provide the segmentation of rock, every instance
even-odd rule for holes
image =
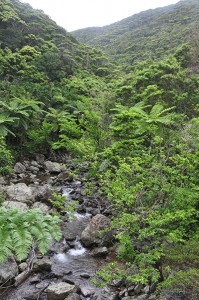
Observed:
[[[158,299],[156,295],[155,294],[151,294],[153,295],[149,295],[151,296],[147,299],[150,300],[157,300]]]
[[[28,187],[25,183],[17,183],[19,184],[14,184],[7,187],[6,190],[7,195],[10,200],[15,200],[20,202],[29,203],[34,201],[33,189],[30,188],[32,187]]]
[[[84,297],[88,297],[94,294],[95,292],[94,288],[93,288],[89,286],[82,286],[80,287],[81,293]]]
[[[95,248],[89,253],[94,257],[103,257],[107,255],[108,253],[108,251],[107,247],[98,247],[100,248]]]
[[[154,293],[156,291],[157,287],[157,283],[152,283],[150,287],[150,293]]]
[[[148,296],[145,294],[141,295],[132,297],[132,300],[144,300],[148,299]]]
[[[10,209],[15,208],[21,210],[28,210],[29,207],[28,206],[26,203],[14,201],[5,201],[3,204],[3,206]]]
[[[88,273],[82,273],[81,272],[80,277],[87,279],[91,277]]]
[[[72,285],[65,282],[61,282],[59,283],[53,283],[50,285],[48,287],[46,291],[48,296],[48,300],[63,300],[71,293],[72,293],[76,291],[76,289],[75,285]]]
[[[84,245],[88,247],[89,247],[93,245],[106,246],[110,245],[113,239],[113,231],[109,228],[111,227],[111,223],[110,219],[100,214],[99,214],[92,218],[92,219],[88,225],[84,230],[81,235],[81,240]],[[101,231],[107,229],[105,232],[101,232]]]
[[[10,280],[11,282],[18,274],[18,268],[16,263],[14,259],[10,258],[9,258],[7,262],[0,264],[0,284],[2,284],[6,283],[8,285],[10,284]]]
[[[150,292],[150,286],[148,285],[146,285],[143,290],[143,291],[145,294],[149,294]]]
[[[42,201],[40,202],[46,201],[48,200],[52,193],[52,192],[48,185],[43,185],[45,186],[41,186],[36,189],[35,188],[34,194],[36,202],[37,201]]]
[[[39,168],[34,166],[30,166],[29,169],[29,171],[33,173],[33,174],[37,174],[39,172]]]
[[[127,290],[127,294],[128,296],[132,296],[136,293],[134,293],[135,285],[131,285],[133,286],[129,286]]]
[[[135,294],[139,294],[142,290],[144,286],[142,286],[144,285],[140,283],[136,285],[134,289]]]
[[[41,164],[44,163],[45,160],[45,156],[42,154],[36,154],[36,159],[37,163]]]
[[[18,266],[20,271],[22,272],[26,270],[28,268],[28,264],[25,262],[22,263],[18,265],[20,266]]]
[[[39,283],[41,279],[40,278],[40,274],[36,274],[38,275],[34,275],[34,276],[30,278],[30,284],[35,284]]]
[[[35,202],[33,206],[31,207],[34,208],[38,208],[39,209],[45,214],[49,211],[49,207],[45,204],[40,202]]]
[[[86,217],[78,220],[76,219],[64,224],[62,228],[62,230],[64,238],[68,241],[75,240],[77,236],[80,236],[83,231],[87,226],[90,221],[90,217]]]
[[[60,164],[56,162],[46,161],[45,160],[44,164],[47,170],[51,173],[60,173],[62,170],[62,168]]]
[[[115,300],[122,299],[118,297],[118,293],[112,292],[105,292],[103,295],[103,299],[106,300]]]
[[[22,300],[26,299],[24,300],[37,300],[38,298],[38,292],[35,291],[35,288],[31,287],[30,289],[30,287],[26,287],[26,291],[24,297],[23,296]],[[20,298],[17,298],[19,297],[15,298],[17,300]],[[21,298],[19,299],[21,300]]]
[[[31,161],[31,166],[37,167],[39,170],[40,166],[37,161]]]
[[[3,176],[0,176],[0,185],[5,185],[6,183],[6,181]]]
[[[76,293],[72,293],[63,300],[80,300],[81,299],[79,295]]]
[[[145,294],[137,296],[127,296],[121,299],[124,300],[144,300],[148,299],[148,296]]]
[[[26,168],[22,163],[18,162],[17,162],[14,167],[14,172],[18,174],[23,173],[25,173],[26,169]]]
[[[43,259],[34,259],[33,262],[33,271],[51,271],[51,269],[52,263],[50,259],[46,258],[41,258]]]

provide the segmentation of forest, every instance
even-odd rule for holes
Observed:
[[[178,299],[197,300],[199,296],[199,274],[198,269],[199,255],[198,202],[199,188],[199,32],[199,4],[197,0],[188,0],[180,1],[175,5],[143,12],[111,25],[100,28],[91,28],[80,30],[71,34],[67,32],[42,12],[16,0],[1,0],[0,5],[0,179],[9,180],[13,175],[13,168],[16,163],[34,159],[37,153],[44,155],[47,159],[65,163],[69,159],[77,166],[77,178],[81,172],[78,167],[86,163],[87,169],[84,175],[89,195],[93,195],[97,189],[102,198],[106,200],[110,209],[111,226],[115,233],[114,242],[117,246],[117,259],[98,271],[96,285],[112,285],[116,281],[125,287],[127,283],[155,286],[155,298],[134,298],[130,296],[122,298],[105,298],[109,299],[154,299],[173,300]],[[45,215],[36,210],[21,211],[4,207],[4,194],[0,200],[0,262],[4,263],[11,255],[20,261],[25,260],[34,242],[43,255],[49,248],[49,237],[60,240],[60,215],[52,213]],[[119,268],[121,262],[125,267]],[[62,199],[56,196],[57,202]]]

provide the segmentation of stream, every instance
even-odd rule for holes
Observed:
[[[0,296],[0,300],[47,300],[48,298],[45,289],[49,284],[58,280],[77,285],[81,291],[80,300],[98,299],[97,300],[109,299],[103,295],[106,290],[101,288],[97,288],[92,282],[95,276],[95,272],[112,260],[109,256],[105,257],[93,257],[88,249],[83,246],[80,241],[80,236],[82,229],[90,222],[92,215],[88,213],[83,213],[75,212],[73,220],[66,223],[62,229],[64,238],[63,240],[54,244],[50,250],[44,257],[50,259],[51,263],[51,272],[31,272],[31,275],[22,284],[17,287],[9,289],[7,292]],[[75,187],[79,188],[81,182],[77,181],[72,186],[66,186],[62,187],[62,195],[66,195],[67,202],[73,201],[71,194],[75,192]]]

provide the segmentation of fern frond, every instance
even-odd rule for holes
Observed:
[[[58,225],[59,221],[58,217],[50,216],[46,216],[42,214],[40,210],[36,209],[34,210],[30,210],[26,212],[15,209],[10,209],[0,208],[0,262],[3,262],[9,255],[14,255],[20,260],[24,259],[28,254],[32,245],[34,244],[38,245],[39,250],[43,253],[46,252],[50,244],[52,237],[59,239],[61,236],[60,230]]]

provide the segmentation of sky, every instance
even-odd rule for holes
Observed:
[[[34,8],[43,10],[46,14],[52,18],[57,24],[63,27],[68,31],[71,31],[88,27],[108,25],[121,20],[134,14],[148,9],[160,7],[179,2],[179,0],[19,0],[22,2],[28,3]]]

